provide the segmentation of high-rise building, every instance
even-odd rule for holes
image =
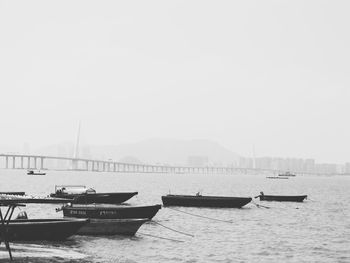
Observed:
[[[201,167],[208,166],[208,156],[199,156],[195,155],[197,156],[189,156],[187,159],[187,165],[191,167]]]

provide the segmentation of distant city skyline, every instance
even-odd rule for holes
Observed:
[[[83,158],[103,160],[110,160],[122,162],[153,164],[160,164],[201,167],[204,166],[253,168],[273,170],[290,170],[295,172],[326,173],[324,174],[339,173],[350,173],[350,162],[339,163],[325,162],[321,162],[312,158],[272,156],[245,156],[239,153],[226,149],[233,154],[230,158],[223,151],[220,155],[217,149],[225,149],[225,147],[214,142],[206,140],[187,140],[182,141],[178,140],[153,139],[147,141],[135,143],[112,146],[81,145],[79,149],[76,148],[76,143],[70,142],[50,146],[39,149],[33,149],[27,144],[23,145],[23,150],[17,153],[34,154],[39,154],[51,156],[55,156],[74,157],[75,152],[78,150],[80,153],[79,157]],[[216,152],[215,157],[205,154],[211,151]],[[174,159],[171,159],[170,151],[174,152],[173,147],[175,151]],[[174,145],[180,145],[181,150],[176,150]],[[187,147],[195,142],[196,147],[193,145],[189,148]],[[165,147],[162,151],[160,145]],[[169,157],[167,159],[161,158],[165,156]],[[144,158],[148,155],[148,159]]]

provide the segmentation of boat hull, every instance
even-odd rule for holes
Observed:
[[[162,196],[162,199],[164,206],[179,206],[196,207],[229,208],[240,208],[252,201],[252,198],[246,197],[230,197],[208,196],[200,196],[178,195],[168,195],[166,196]]]
[[[71,200],[72,203],[79,204],[103,203],[108,204],[119,204],[124,202],[128,200],[134,196],[138,194],[138,192],[122,192],[118,193],[102,193],[80,194],[50,194],[51,197],[62,198],[66,199]]]
[[[78,230],[77,235],[90,235],[94,236],[107,235],[122,235],[133,236],[137,232],[141,225],[150,220],[147,219],[90,219],[89,223],[86,224]]]
[[[293,196],[286,196],[268,195],[259,195],[260,201],[271,201],[288,202],[303,202],[304,199],[307,198],[307,195]]]
[[[11,220],[8,225],[5,229],[7,229],[7,240],[10,241],[57,241],[64,240],[73,235],[84,225],[88,222],[88,219],[26,219],[20,220]],[[2,236],[4,226],[0,224],[0,232]]]
[[[105,219],[122,219],[143,218],[152,219],[161,208],[161,205],[145,206],[106,206],[108,207],[102,206],[75,206],[75,205],[71,207],[67,206],[62,208],[63,210],[63,215],[66,217],[82,218]]]
[[[24,196],[25,194],[25,192],[0,192],[0,195],[13,195]]]

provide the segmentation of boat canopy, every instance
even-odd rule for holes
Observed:
[[[57,186],[56,184],[55,188],[55,192],[59,194],[94,194],[97,192],[92,188],[86,188],[86,186],[80,185],[65,185]]]

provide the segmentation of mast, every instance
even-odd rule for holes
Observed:
[[[79,154],[79,147],[80,137],[81,121],[79,121],[78,128],[77,136],[76,141],[74,152],[73,158],[74,156],[74,158],[78,158]]]
[[[77,136],[74,150],[73,158],[76,159],[78,158],[79,154],[79,147],[80,137],[81,121],[79,121]],[[73,170],[77,170],[78,168],[78,162],[77,160],[73,160],[72,163],[72,168]]]

